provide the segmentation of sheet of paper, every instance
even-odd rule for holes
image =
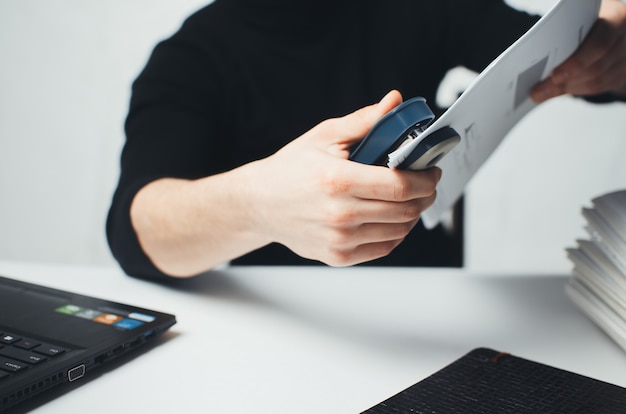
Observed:
[[[528,98],[531,87],[549,75],[554,68],[574,52],[586,36],[597,18],[601,0],[559,0],[530,30],[489,65],[472,83],[453,105],[422,134],[419,139],[389,155],[389,167],[396,167],[407,157],[415,146],[432,132],[444,126],[451,126],[461,135],[461,141],[438,165],[443,171],[442,179],[438,185],[436,202],[421,215],[426,228],[434,227],[462,194],[468,182],[499,144],[513,126],[536,105]],[[524,166],[511,166],[515,168]]]
[[[606,222],[610,224],[619,238],[626,244],[626,190],[620,190],[594,198],[592,201],[595,209],[602,217]]]

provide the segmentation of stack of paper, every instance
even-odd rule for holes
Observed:
[[[577,240],[578,247],[567,249],[568,257],[573,263],[573,276],[568,283],[566,290],[569,297],[596,323],[626,351],[626,191],[619,191],[600,196],[592,200],[593,208],[583,208],[582,212],[587,224],[585,228],[589,236],[589,240]]]

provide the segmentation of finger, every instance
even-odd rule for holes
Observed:
[[[436,196],[436,192],[431,195],[404,202],[373,201],[371,200],[364,201],[360,207],[361,220],[366,223],[393,224],[398,224],[410,222],[419,219],[422,213],[434,203]]]
[[[556,84],[564,84],[578,76],[588,68],[606,56],[616,40],[615,31],[613,27],[605,20],[598,20],[586,38],[575,53],[554,69],[551,75],[552,81]]]
[[[323,121],[307,133],[319,142],[329,145],[337,145],[348,146],[364,137],[380,118],[397,106],[402,102],[402,95],[396,90],[392,90],[383,97],[379,103],[361,108],[354,112],[340,118],[335,118]]]
[[[336,231],[346,231],[350,232],[354,229],[367,224],[375,223],[381,225],[404,224],[419,220],[421,213],[433,204],[436,194],[433,194],[429,196],[399,203],[385,201],[353,199],[350,205],[344,202],[338,203],[334,206],[328,206],[324,213],[324,220]],[[358,244],[362,243],[364,241],[359,241]]]
[[[530,94],[531,98],[536,102],[542,102],[548,99],[568,93],[575,94],[580,92],[580,86],[589,82],[590,74],[598,72],[592,71],[593,65],[599,65],[602,61],[602,57],[606,55],[608,51],[606,40],[607,35],[606,25],[598,21],[587,38],[575,53],[554,69],[550,76],[533,87]],[[591,90],[585,90],[589,94],[596,92]],[[574,84],[578,87],[573,88]]]
[[[374,166],[370,166],[357,163],[345,163],[341,179],[337,177],[345,186],[339,189],[348,193],[352,196],[362,199],[402,202],[429,196],[435,193],[436,186],[441,178],[441,171],[437,166],[423,171],[405,171]]]
[[[614,61],[622,56],[623,52],[620,41],[623,40],[624,23],[625,19],[624,5],[620,2],[614,1],[603,1],[600,12],[600,16],[587,36],[575,53],[554,69],[549,77],[536,85],[531,92],[531,98],[538,103],[566,93],[584,95],[591,95],[601,93],[612,88],[609,86],[597,87],[593,84],[599,84],[605,74],[598,70],[599,65],[614,66]],[[598,77],[594,82],[589,79],[590,74]],[[588,86],[584,88],[580,87],[586,84]]]
[[[408,235],[418,222],[419,218],[405,223],[384,224],[380,223],[367,223],[360,226],[355,236],[355,241],[362,240],[356,247],[360,247],[368,244],[377,243],[392,242],[402,240]]]
[[[531,89],[530,96],[532,100],[536,103],[541,103],[546,101],[557,96],[563,95],[565,93],[565,89],[564,85],[558,85],[554,83],[552,79],[549,77],[541,82],[537,84]]]
[[[592,95],[602,93],[608,91],[614,84],[615,79],[608,76],[607,67],[615,63],[607,59],[598,59],[594,63],[584,62],[588,66],[583,67],[581,61],[569,60],[562,65],[555,69],[552,75],[535,85],[531,91],[530,96],[533,101],[539,103],[554,97],[566,94],[577,95]],[[619,84],[622,78],[618,78]]]
[[[546,99],[563,94],[568,94],[580,96],[584,96],[595,95],[611,91],[617,93],[621,93],[626,90],[626,79],[623,73],[623,69],[626,65],[626,57],[620,57],[615,53],[616,59],[603,59],[586,68],[575,77],[569,79],[566,83],[560,84],[555,83],[550,79],[543,83],[537,86],[533,93],[532,97],[536,102],[540,102]]]
[[[604,68],[604,65],[600,65],[590,68],[579,76],[566,83],[561,86],[556,87],[562,89],[563,93],[580,96],[585,96],[601,94],[617,88],[624,84],[621,62],[614,62],[612,66]],[[603,73],[599,77],[597,73]]]
[[[363,244],[351,249],[347,249],[333,250],[322,261],[328,265],[337,267],[340,266],[349,266],[374,260],[386,256],[394,250],[405,238],[388,241]]]

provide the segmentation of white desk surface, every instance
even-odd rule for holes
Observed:
[[[237,413],[359,413],[434,372],[476,347],[489,347],[626,387],[626,353],[579,311],[563,293],[568,275],[477,275],[453,269],[282,267],[229,268],[170,286],[129,278],[116,268],[103,269],[0,261],[0,275],[173,313],[179,320],[162,341],[98,376],[71,387],[70,391],[34,403],[27,408],[44,413],[178,412]]]

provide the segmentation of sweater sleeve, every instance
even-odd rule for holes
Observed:
[[[219,65],[214,65],[202,50],[203,26],[199,14],[191,17],[176,34],[156,46],[145,67],[133,83],[131,99],[125,125],[126,141],[122,151],[120,176],[108,214],[106,228],[107,238],[111,252],[122,268],[128,275],[145,278],[165,278],[165,274],[155,267],[142,249],[130,219],[130,206],[137,192],[149,182],[165,177],[195,179],[221,170],[219,154],[223,152],[224,141],[210,138],[221,135],[220,115],[206,117],[206,114],[217,114],[224,102],[221,98],[225,86],[217,82]]]

